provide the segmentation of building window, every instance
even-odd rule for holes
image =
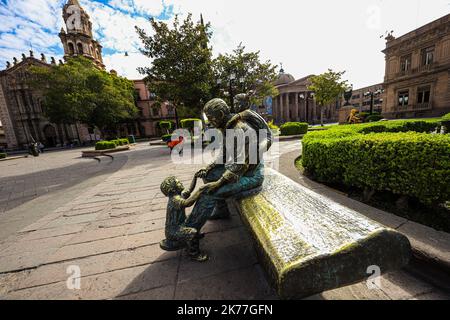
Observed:
[[[83,50],[83,45],[80,43],[77,44],[78,54],[83,54],[84,53]]]
[[[153,107],[152,110],[152,116],[154,117],[158,117],[159,115],[159,109],[157,107]]]
[[[434,54],[435,48],[434,46],[422,50],[422,65],[426,66],[427,65],[431,65],[434,61]]]
[[[140,89],[136,89],[135,92],[135,94],[137,101],[141,101],[142,100],[141,96],[141,92]]]
[[[401,70],[402,72],[406,72],[406,71],[410,70],[411,66],[411,54],[409,55],[403,56],[401,59]]]
[[[175,110],[173,106],[168,106],[167,108],[168,112],[168,116],[175,116]]]
[[[73,43],[69,42],[68,45],[69,53],[70,55],[74,55],[75,53],[75,51]]]
[[[420,87],[418,88],[417,101],[418,104],[426,104],[430,102],[430,98],[431,86],[426,86],[424,87]]]
[[[398,105],[401,106],[407,106],[409,103],[409,90],[404,90],[406,91],[400,91],[398,95],[398,101],[399,101]]]

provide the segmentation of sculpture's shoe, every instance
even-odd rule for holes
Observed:
[[[188,253],[188,254],[191,259],[192,260],[198,262],[205,262],[209,260],[209,256],[205,253],[197,252],[199,253],[193,254]]]
[[[164,240],[160,242],[160,246],[162,250],[171,252],[173,251],[177,251],[186,248],[186,246],[187,246],[185,242],[174,241],[165,239],[166,240]]]

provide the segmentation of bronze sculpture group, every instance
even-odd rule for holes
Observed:
[[[223,138],[220,157],[205,168],[196,173],[190,188],[186,190],[181,182],[173,176],[165,179],[161,186],[161,190],[168,199],[166,225],[166,239],[159,244],[164,251],[173,251],[186,249],[188,254],[193,260],[201,262],[208,260],[208,256],[200,250],[200,241],[204,236],[200,231],[208,220],[226,219],[231,216],[227,206],[226,200],[262,186],[264,179],[264,166],[261,154],[269,149],[272,144],[271,130],[265,120],[257,113],[249,109],[250,105],[249,96],[245,94],[235,96],[234,105],[231,109],[222,99],[213,99],[204,106],[204,113],[213,127],[221,131]],[[236,151],[230,159],[226,159],[226,136],[229,131],[239,130],[247,134],[251,129],[258,133],[262,131],[266,134],[259,134],[256,142],[258,155],[255,161],[250,159],[250,145],[255,142],[245,138],[243,161],[238,161]],[[196,185],[197,179],[202,179],[204,184],[198,191],[194,192]],[[194,206],[191,214],[186,217],[185,208]]]

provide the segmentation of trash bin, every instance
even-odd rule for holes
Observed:
[[[135,136],[134,135],[130,135],[128,138],[130,144],[135,144],[136,142]]]

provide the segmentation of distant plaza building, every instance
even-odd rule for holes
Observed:
[[[280,94],[272,99],[272,116],[276,124],[282,124],[288,122],[306,122],[312,124],[320,123],[320,110],[315,102],[314,93],[307,88],[311,85],[310,79],[313,75],[306,76],[297,80],[290,74],[286,73],[282,67],[278,77],[274,84]],[[336,102],[337,103],[324,107],[324,122],[337,122],[338,118],[338,110],[342,103],[338,98]]]
[[[383,115],[388,118],[438,117],[450,112],[450,14],[441,18],[400,37],[396,38],[390,34],[386,39],[386,47],[383,51],[386,60],[385,83],[384,81],[385,97],[383,104]]]
[[[134,80],[135,88],[137,95],[137,106],[139,110],[139,117],[136,123],[137,131],[137,135],[141,137],[160,137],[164,134],[159,126],[160,121],[166,120],[176,122],[176,112],[175,107],[168,102],[157,104],[155,95],[149,91],[148,87],[144,80]]]
[[[371,94],[373,94],[373,111],[382,114],[382,109],[384,98],[384,92],[383,94],[384,87],[383,83],[374,85],[354,90],[353,91],[352,96],[349,102],[356,109],[360,112],[370,112],[372,102],[372,98]]]

